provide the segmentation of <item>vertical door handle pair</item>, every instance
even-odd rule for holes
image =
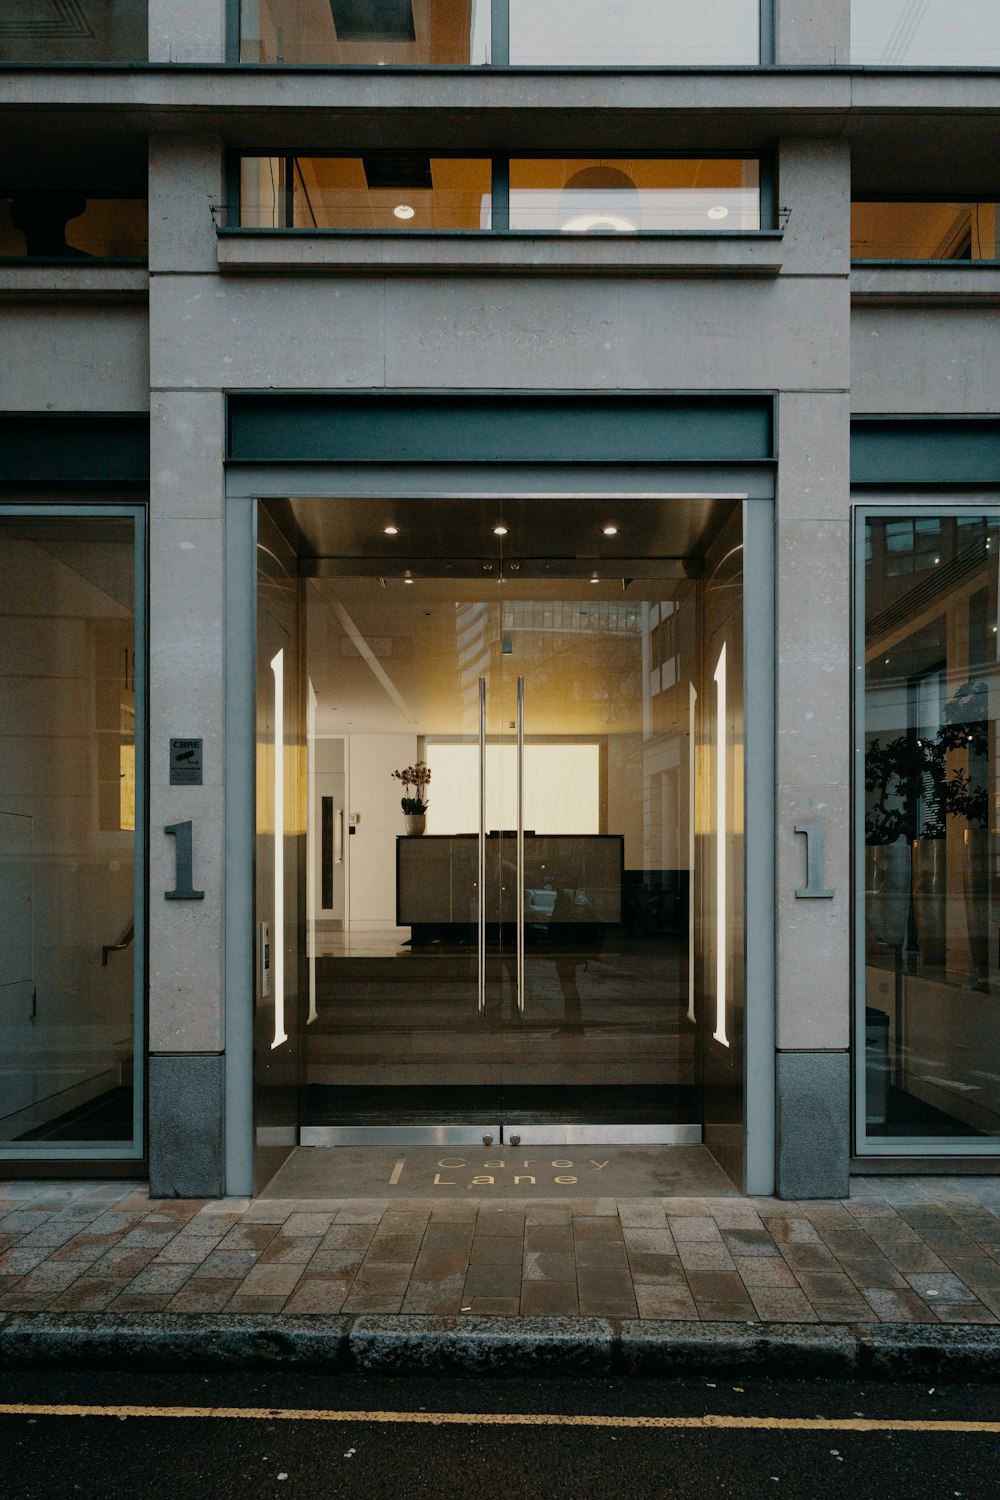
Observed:
[[[516,989],[518,1013],[523,1016],[525,1005],[524,840],[524,677],[518,677],[517,684],[516,814]],[[485,974],[486,952],[486,678],[479,677],[479,819],[478,842],[478,1013],[481,1017],[485,1010],[486,980]]]

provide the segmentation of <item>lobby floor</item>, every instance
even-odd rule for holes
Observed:
[[[151,1201],[143,1184],[0,1182],[0,1315],[19,1311],[327,1314],[342,1313],[553,1315],[748,1322],[995,1324],[1000,1320],[1000,1178],[856,1178],[847,1201],[797,1202],[737,1197],[724,1187],[705,1194],[603,1194],[600,1182],[565,1169],[581,1181],[517,1197],[456,1184],[431,1195],[410,1191],[403,1179],[361,1196],[300,1196],[278,1182],[258,1200]]]

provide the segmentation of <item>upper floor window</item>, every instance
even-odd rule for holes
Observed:
[[[464,66],[485,64],[491,61],[491,0],[241,0],[240,62],[327,65],[439,65]]]
[[[148,0],[2,0],[0,7],[0,63],[91,63],[144,60],[148,54],[147,25]]]
[[[88,194],[81,190],[5,190],[0,186],[0,259],[64,261],[101,260],[146,261],[148,252],[148,212],[145,198]]]
[[[1000,67],[1000,7],[995,0],[851,0],[851,62],[862,65],[939,68],[968,66],[990,68]]]
[[[326,65],[415,66],[525,65],[600,68],[755,65],[760,61],[760,0],[646,0],[240,0],[240,60],[246,62]]]
[[[851,255],[854,260],[976,261],[997,261],[1000,206],[994,203],[962,201],[859,201],[851,204]]]
[[[532,0],[509,0],[509,60],[511,64],[589,67],[666,67],[754,65],[760,61],[760,0],[659,0]]]
[[[562,158],[501,159],[434,156],[408,152],[353,156],[295,156],[243,157],[240,163],[240,228],[402,231],[509,229],[513,231],[582,234],[758,230],[761,226],[760,162],[754,158]]]

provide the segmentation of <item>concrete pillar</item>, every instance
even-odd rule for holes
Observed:
[[[224,650],[223,625],[223,394],[166,385],[161,378],[163,339],[151,348],[150,611],[150,1049],[149,1148],[152,1196],[215,1196],[223,1191],[224,1020],[223,1011]],[[221,149],[217,141],[183,141],[151,144],[150,205],[150,325],[163,327],[157,304],[167,298],[173,273],[210,269],[215,261],[211,206],[221,191]],[[163,895],[175,885],[175,839],[164,834],[164,826],[189,821],[193,827],[193,887],[204,891],[204,900],[174,901]],[[204,767],[202,786],[170,786],[167,743],[171,737],[202,738]],[[201,336],[196,317],[173,323],[170,339],[175,362],[179,342]]]
[[[779,478],[776,514],[776,719],[777,727],[776,890],[777,1181],[779,1194],[785,1198],[846,1196],[850,1148],[850,1001],[851,985],[850,896],[850,559],[849,244],[850,162],[846,146],[839,142],[790,141],[782,143],[779,166],[781,203],[789,208],[783,269],[815,289],[815,317],[824,319],[837,374],[832,385],[783,393],[778,402]],[[794,828],[818,821],[825,835],[824,884],[836,892],[831,900],[800,899],[793,893],[806,885],[806,840]],[[806,290],[798,305],[807,318],[810,298]]]

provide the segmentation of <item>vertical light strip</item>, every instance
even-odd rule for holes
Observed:
[[[274,1038],[271,1045],[272,1050],[287,1041],[284,1011],[284,742],[284,672],[283,649],[280,649],[270,663],[274,678],[274,742],[273,801],[274,835],[273,855],[274,865],[272,956],[274,999]]]
[[[688,1018],[693,1024],[696,1020],[695,1005],[695,881],[696,835],[695,821],[696,709],[698,695],[693,683],[689,683],[689,745],[688,768],[688,854],[689,882],[688,903],[689,907],[688,928]]]
[[[728,1047],[729,1043],[726,1033],[727,920],[726,901],[726,827],[727,755],[726,646],[724,642],[714,674],[716,686],[716,958],[716,1026],[713,1039]]]
[[[307,849],[306,882],[308,964],[308,1006],[307,1025],[318,1019],[316,999],[316,864],[318,854],[316,834],[316,751],[315,747],[317,696],[310,678],[307,684],[306,729],[307,733],[307,758],[306,775],[307,797]]]

